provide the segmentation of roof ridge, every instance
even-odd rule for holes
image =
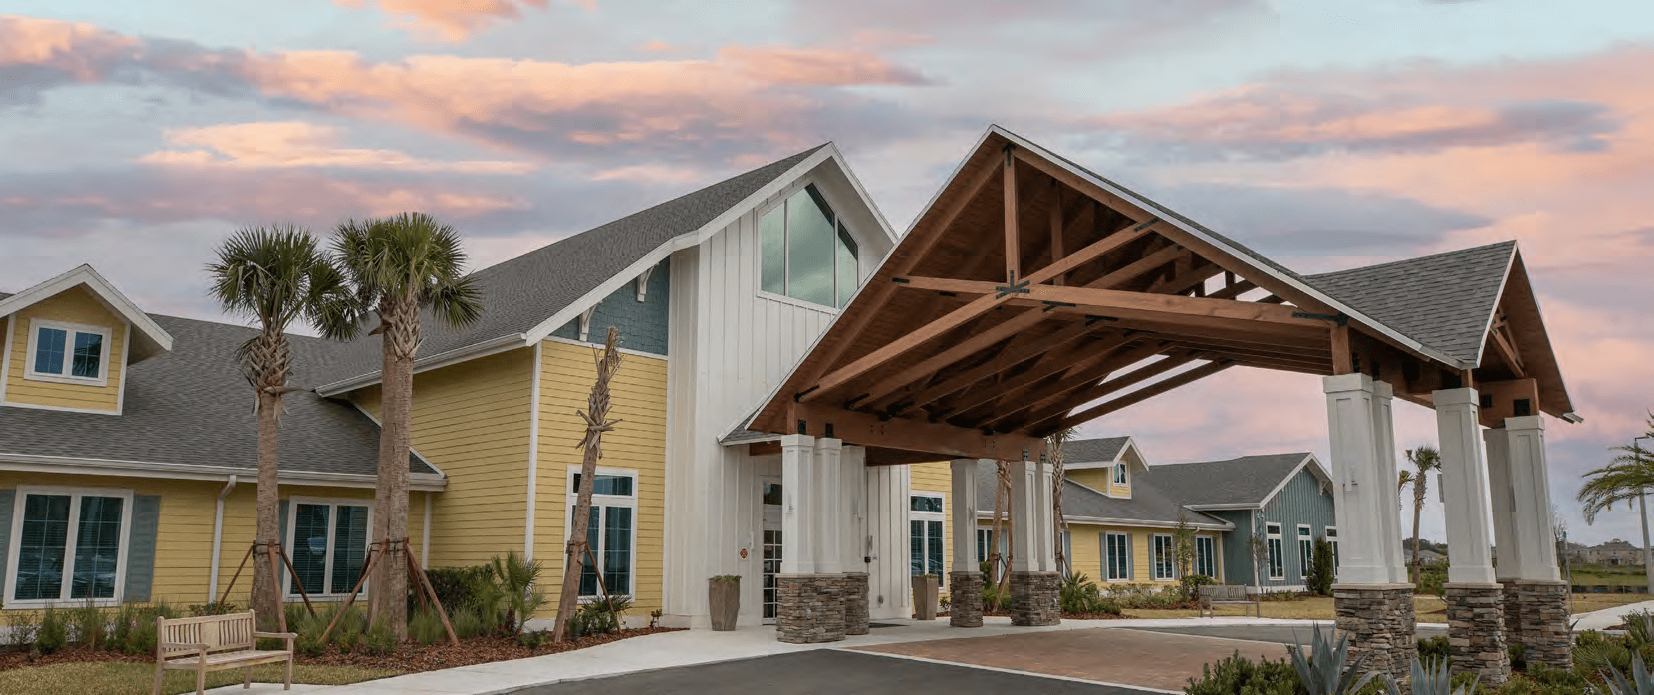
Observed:
[[[1486,250],[1502,246],[1508,246],[1514,249],[1517,243],[1516,239],[1512,239],[1478,246],[1452,250],[1419,256],[1405,258],[1373,264],[1331,271],[1303,276],[1308,279],[1314,279],[1357,271],[1365,271],[1421,261],[1443,258],[1449,256]]]
[[[1159,468],[1179,466],[1206,465],[1220,463],[1230,463],[1246,459],[1288,457],[1311,456],[1314,452],[1302,451],[1297,452],[1284,452],[1264,454],[1249,454],[1225,459],[1202,461],[1192,461],[1168,463],[1151,464],[1150,468]]]

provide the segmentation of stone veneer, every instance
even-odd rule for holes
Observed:
[[[1410,677],[1411,663],[1417,652],[1412,584],[1334,584],[1333,588],[1336,628],[1351,638],[1350,658],[1366,657],[1366,670],[1388,674],[1393,679],[1401,680]]]
[[[1512,579],[1502,579],[1498,581],[1502,587],[1502,600],[1506,640],[1507,646],[1528,643],[1525,633],[1525,622],[1523,618],[1518,593],[1517,581]]]
[[[979,627],[983,625],[983,601],[982,597],[983,579],[980,571],[957,571],[949,573],[950,593],[949,610],[951,627]]]
[[[800,644],[829,642],[844,640],[846,615],[843,592],[844,578],[842,574],[809,574],[805,575],[779,575],[776,580],[778,587],[777,628],[779,641]]]
[[[1510,666],[1505,633],[1504,587],[1500,584],[1464,583],[1448,583],[1444,585],[1447,610],[1451,662],[1453,673],[1480,673],[1482,683],[1492,686],[1501,686],[1509,680]]]
[[[1012,601],[1010,610],[1013,626],[1049,626],[1060,624],[1060,575],[1056,572],[1020,572],[1012,571],[1009,581]]]
[[[844,607],[844,635],[864,635],[870,633],[869,577],[868,573],[845,573],[841,582]]]
[[[1528,664],[1540,663],[1557,668],[1568,668],[1572,665],[1568,602],[1569,588],[1566,582],[1558,580],[1517,580],[1514,601],[1519,605],[1521,642],[1526,645],[1524,658]],[[1512,594],[1506,593],[1506,601],[1512,600]]]

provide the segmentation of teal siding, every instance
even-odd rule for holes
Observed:
[[[669,263],[663,262],[656,266],[650,277],[644,302],[637,301],[635,282],[629,282],[601,300],[593,314],[588,339],[600,342],[609,325],[618,328],[621,347],[653,354],[666,355],[669,331],[668,315],[670,286]],[[554,336],[574,340],[579,339],[579,320],[575,319],[552,333]]]
[[[1277,580],[1263,579],[1264,586],[1300,586],[1304,584],[1298,540],[1298,525],[1305,524],[1309,525],[1312,539],[1323,537],[1326,527],[1336,525],[1332,497],[1322,489],[1321,482],[1306,468],[1298,472],[1261,512],[1258,533],[1263,533],[1263,524],[1269,522],[1281,523],[1285,578]]]
[[[123,599],[132,602],[145,602],[150,601],[155,561],[159,518],[161,511],[161,498],[157,495],[134,495],[130,528],[130,543],[127,553],[127,565]]]
[[[1254,585],[1253,560],[1250,550],[1251,535],[1250,531],[1251,511],[1214,511],[1207,514],[1230,522],[1235,526],[1235,530],[1223,534],[1222,542],[1223,568],[1223,583],[1229,585]]]
[[[3,589],[8,569],[7,564],[9,556],[9,544],[11,533],[11,527],[16,494],[16,490],[0,490],[0,589]]]

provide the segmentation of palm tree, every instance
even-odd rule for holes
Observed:
[[[216,250],[217,260],[206,267],[212,279],[211,293],[228,313],[245,315],[257,321],[259,332],[237,350],[243,373],[255,391],[258,434],[255,543],[267,551],[278,541],[278,428],[284,394],[300,389],[287,385],[292,351],[284,331],[295,320],[302,318],[318,324],[325,307],[343,298],[346,288],[340,271],[319,248],[314,237],[301,227],[287,226],[243,228],[235,233]],[[251,602],[260,617],[270,622],[281,617],[281,602],[273,565],[261,552],[254,568]]]
[[[1047,435],[1046,440],[1050,461],[1053,467],[1053,478],[1052,503],[1055,558],[1057,570],[1065,577],[1069,574],[1069,560],[1065,555],[1062,539],[1067,528],[1062,509],[1062,495],[1065,479],[1065,462],[1064,445],[1075,438],[1078,431],[1074,428],[1068,428]]]
[[[1643,436],[1633,440],[1632,445],[1609,448],[1622,453],[1613,458],[1608,466],[1587,473],[1588,482],[1583,486],[1577,496],[1587,523],[1592,523],[1597,514],[1612,507],[1617,502],[1629,502],[1640,497],[1646,488],[1654,487],[1654,453],[1640,445],[1636,439],[1654,439],[1654,412],[1650,412],[1647,422],[1649,429]]]
[[[1421,568],[1421,543],[1420,524],[1427,488],[1429,471],[1440,471],[1442,465],[1439,452],[1434,446],[1422,445],[1416,448],[1405,452],[1406,457],[1415,467],[1417,471],[1401,471],[1397,487],[1404,487],[1410,483],[1413,490],[1413,524],[1411,577],[1413,582],[1417,583]]]
[[[369,335],[382,335],[381,424],[374,539],[393,556],[379,563],[372,578],[372,612],[376,619],[383,618],[399,640],[406,637],[407,564],[398,544],[407,538],[407,527],[413,366],[422,338],[421,320],[427,312],[440,324],[456,328],[473,324],[483,312],[480,292],[472,278],[464,274],[465,255],[457,232],[426,213],[404,213],[385,219],[346,222],[338,226],[334,252],[354,291],[351,298],[327,313],[321,329],[328,337],[342,340],[352,338],[371,312],[379,321]]]

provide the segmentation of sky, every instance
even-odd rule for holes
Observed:
[[[1552,501],[1572,540],[1639,539],[1634,512],[1616,508],[1587,526],[1573,501],[1582,476],[1643,430],[1654,399],[1654,325],[1647,304],[1654,278],[1654,4],[1638,0],[908,0],[721,2],[710,0],[293,0],[289,2],[9,0],[0,1],[0,291],[16,291],[88,261],[148,311],[219,320],[202,268],[224,236],[243,226],[295,221],[323,233],[344,219],[423,209],[461,228],[480,268],[822,142],[833,140],[897,231],[906,227],[990,122],[1003,125],[1307,274],[1512,239],[1518,239],[1582,425],[1547,419]],[[1324,398],[1314,376],[1232,370],[1085,426],[1082,436],[1133,435],[1153,462],[1328,449]],[[1398,447],[1434,442],[1432,411],[1397,402]],[[1444,537],[1434,493],[1422,532]]]

